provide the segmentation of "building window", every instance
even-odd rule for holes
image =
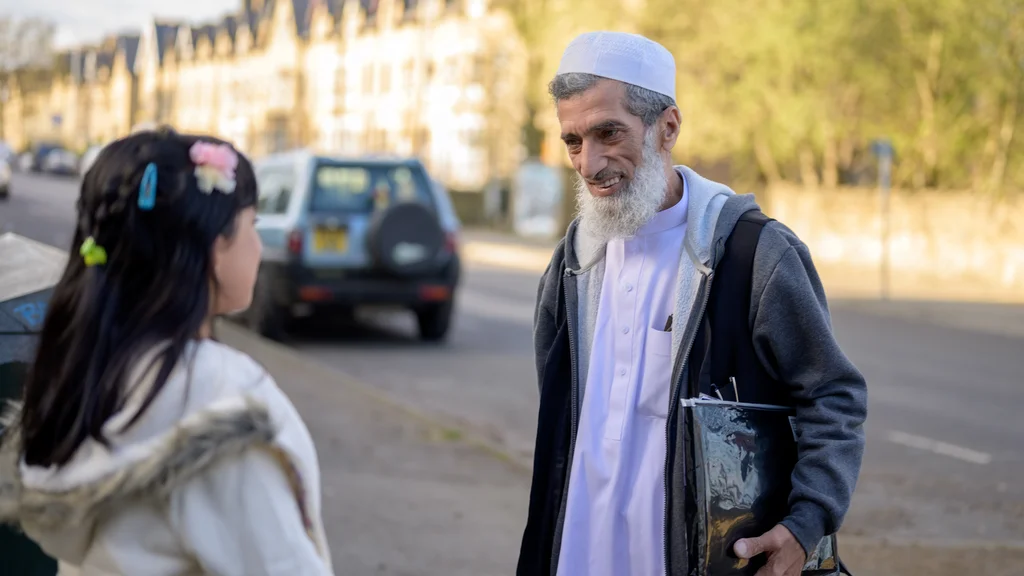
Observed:
[[[451,57],[445,60],[444,82],[450,85],[457,85],[459,78],[459,60],[455,57]]]
[[[363,74],[363,92],[366,94],[373,94],[373,88],[374,72],[372,64],[368,64],[364,67]]]
[[[473,149],[482,149],[486,143],[485,135],[483,130],[479,128],[474,128],[466,131],[465,138],[467,146]]]
[[[483,55],[475,55],[471,61],[471,83],[482,84],[484,83],[486,69],[486,62]]]
[[[268,123],[268,127],[266,137],[266,145],[268,153],[274,153],[286,150],[289,144],[288,118],[279,117],[271,119]]]
[[[405,88],[410,89],[414,87],[415,80],[414,73],[415,73],[414,62],[410,61],[404,65],[402,75],[403,73],[403,83]]]
[[[335,79],[334,91],[336,96],[339,100],[344,98],[346,91],[346,71],[343,67],[339,67]]]
[[[391,91],[391,82],[392,78],[391,67],[389,64],[384,64],[381,69],[381,82],[380,80],[381,88],[381,93],[386,94]]]

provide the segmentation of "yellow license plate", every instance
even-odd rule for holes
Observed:
[[[315,231],[314,236],[314,247],[317,252],[343,252],[347,250],[347,232],[343,230],[320,229]]]

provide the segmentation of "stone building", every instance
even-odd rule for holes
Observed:
[[[489,5],[489,0],[244,0],[238,11],[212,23],[152,21],[136,35],[113,36],[99,45],[64,52],[45,80],[16,77],[4,90],[2,138],[19,150],[36,143],[57,141],[78,150],[128,134],[133,126],[143,123],[169,124],[179,131],[210,133],[232,141],[254,157],[298,147],[345,155],[372,153],[419,156],[437,178],[455,190],[478,191],[495,179],[507,178],[522,161],[521,131],[525,116],[525,52],[510,15]]]

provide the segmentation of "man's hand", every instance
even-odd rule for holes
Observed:
[[[767,555],[767,564],[758,571],[755,576],[799,576],[806,561],[806,555],[802,547],[789,530],[781,524],[776,526],[758,538],[740,539],[734,546],[734,550],[738,557],[746,559],[752,558],[763,553]]]

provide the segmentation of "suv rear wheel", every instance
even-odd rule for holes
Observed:
[[[449,301],[444,303],[432,304],[419,309],[416,312],[420,336],[422,340],[434,342],[444,340],[450,328],[453,311],[453,302]]]

